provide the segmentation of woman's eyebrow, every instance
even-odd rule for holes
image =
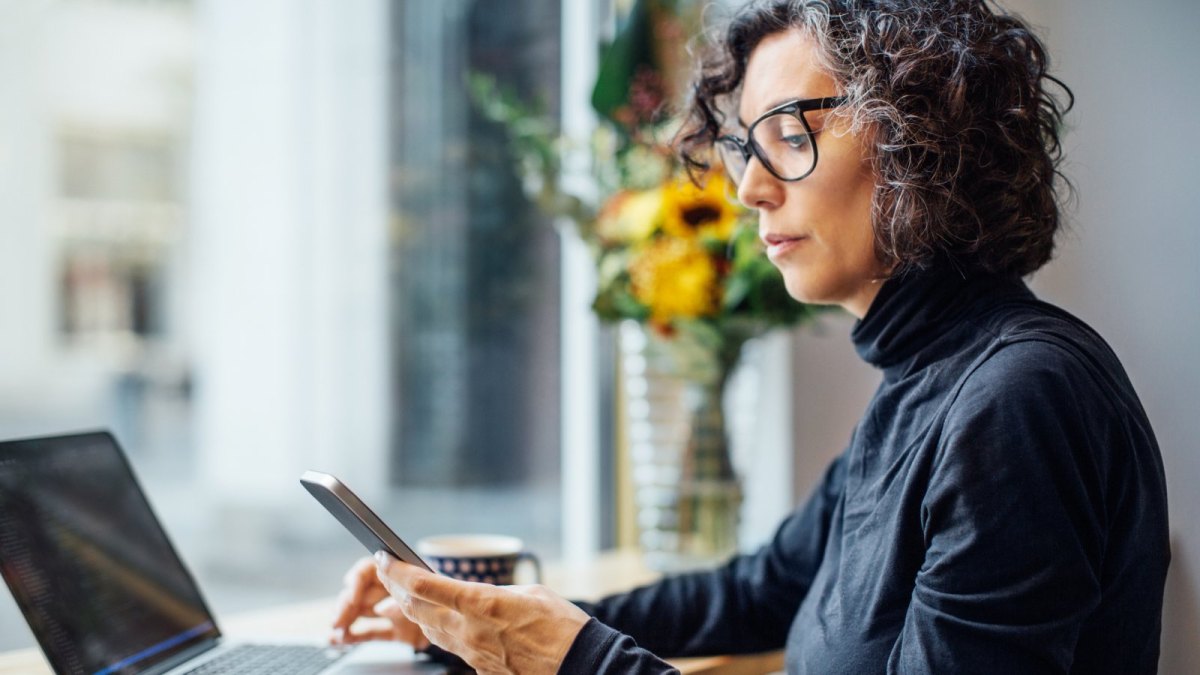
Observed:
[[[781,98],[771,102],[764,107],[764,113],[789,103],[795,102],[800,100],[804,100],[804,97],[790,96],[789,97]]]
[[[775,100],[764,106],[763,111],[760,115],[786,104],[802,100],[806,100],[805,97],[790,96]],[[743,130],[749,127],[743,120],[739,114],[735,119]]]

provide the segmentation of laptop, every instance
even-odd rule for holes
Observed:
[[[204,674],[227,673],[329,673],[364,675],[371,673],[443,673],[445,668],[417,658],[406,645],[379,643],[343,651],[312,644],[247,645],[225,640],[196,583],[169,540],[115,439],[107,432],[88,433],[0,442],[0,570],[50,665],[60,675]]]

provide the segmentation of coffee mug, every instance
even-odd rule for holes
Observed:
[[[513,585],[518,563],[526,561],[532,565],[536,584],[541,582],[541,563],[534,554],[526,550],[522,541],[516,537],[500,535],[467,534],[463,535],[443,535],[424,538],[416,542],[417,553],[435,569],[444,575],[461,580],[499,585]]]

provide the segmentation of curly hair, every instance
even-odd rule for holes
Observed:
[[[765,37],[789,30],[801,30],[816,41],[821,66],[838,82],[848,102],[836,113],[848,117],[851,131],[862,133],[875,152],[869,159],[877,177],[871,210],[877,257],[897,273],[947,263],[961,269],[1025,277],[1050,260],[1060,222],[1059,187],[1071,188],[1059,170],[1062,154],[1059,136],[1063,116],[1073,104],[1073,95],[1061,81],[1048,74],[1047,50],[1023,20],[978,0],[768,0],[748,4],[730,20],[712,53],[702,60],[693,86],[688,119],[678,137],[681,157],[690,170],[708,168],[706,157],[740,91],[750,54]],[[1053,84],[1067,96],[1065,106],[1049,91]]]

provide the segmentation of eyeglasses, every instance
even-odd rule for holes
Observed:
[[[717,148],[728,174],[735,184],[740,184],[751,157],[756,157],[773,176],[783,181],[794,182],[807,177],[815,168],[818,156],[814,133],[805,116],[806,112],[836,107],[846,102],[843,96],[790,101],[770,109],[749,125],[745,140],[734,135],[725,135],[716,140]]]

